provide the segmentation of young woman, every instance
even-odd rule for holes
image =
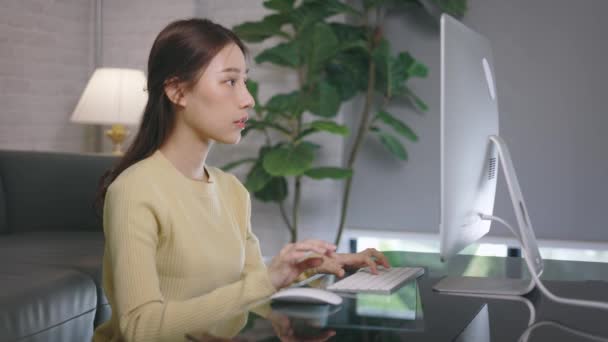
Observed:
[[[186,333],[209,330],[218,323],[245,311],[248,307],[290,284],[304,271],[314,268],[318,271],[343,276],[345,267],[369,266],[375,271],[376,262],[389,267],[382,253],[372,250],[356,254],[335,254],[335,245],[317,240],[309,240],[286,245],[267,267],[263,263],[258,242],[250,227],[251,204],[248,192],[234,176],[206,165],[205,161],[213,142],[238,144],[248,113],[255,103],[246,87],[247,69],[245,58],[246,48],[236,35],[229,30],[208,20],[192,19],[173,22],[159,33],[149,54],[147,88],[149,98],[138,133],[133,143],[119,163],[101,179],[98,204],[103,205],[103,222],[106,241],[103,265],[103,285],[112,309],[112,318],[95,330],[94,341],[163,341],[183,340]],[[318,257],[306,258],[311,252]]]

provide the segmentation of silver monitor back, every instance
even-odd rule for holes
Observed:
[[[494,81],[493,58],[489,41],[448,15],[442,15],[441,20],[441,174],[440,232],[441,236],[440,255],[442,260],[446,260],[482,237],[489,231],[491,221],[480,219],[479,212],[492,216],[496,189],[497,163],[497,151],[488,137],[499,134],[498,106]]]
[[[444,261],[479,239],[488,232],[492,221],[498,221],[510,228],[522,247],[530,272],[538,276],[542,273],[543,264],[513,164],[506,144],[498,134],[498,106],[494,79],[492,51],[488,40],[444,13],[441,20],[441,196],[440,231],[441,235],[440,256]],[[524,295],[534,288],[536,279],[522,279],[458,277],[446,277],[432,287],[439,292],[469,294]],[[493,211],[498,167],[499,162],[502,166],[519,229],[514,229],[509,223],[493,215]]]

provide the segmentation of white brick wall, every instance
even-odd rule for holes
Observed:
[[[69,123],[69,118],[87,81],[92,65],[91,41],[92,37],[92,1],[72,0],[25,0],[5,0],[0,2],[0,148],[5,149],[82,151],[89,142],[85,134],[86,130],[78,125]]]
[[[179,19],[193,17],[195,13],[195,0],[187,0],[173,1],[167,0],[103,0],[103,6],[102,11],[103,15],[102,64],[107,67],[124,67],[137,68],[145,71],[149,52],[156,35],[170,22]]]

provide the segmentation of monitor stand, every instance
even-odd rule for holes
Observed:
[[[511,230],[522,246],[522,256],[532,262],[527,263],[529,272],[533,272],[539,277],[543,270],[543,263],[533,230],[530,221],[511,157],[505,142],[501,137],[493,135],[488,138],[497,149],[499,162],[502,166],[514,210],[519,228],[519,232]],[[432,288],[437,291],[448,293],[477,294],[502,295],[523,295],[532,291],[536,285],[533,279],[522,279],[479,277],[458,277],[450,276],[442,279]],[[481,219],[498,221],[509,227],[505,220],[479,212]]]

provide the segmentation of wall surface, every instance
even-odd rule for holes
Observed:
[[[101,49],[99,65],[107,67],[123,67],[136,68],[146,71],[147,58],[154,39],[163,27],[174,20],[199,16],[208,18],[228,27],[247,21],[256,21],[268,13],[261,1],[233,0],[226,1],[106,0],[101,1],[101,32],[95,31],[96,1],[31,0],[21,1],[14,0],[0,2],[0,148],[84,152],[95,151],[97,127],[69,123],[69,118],[94,68],[95,41],[98,32],[101,38]],[[312,181],[305,179],[303,183],[302,209],[300,219],[300,238],[320,238],[333,241],[338,219],[338,196],[340,183],[331,181]],[[254,200],[252,219],[254,232],[259,236],[264,254],[275,254],[290,236],[281,220],[277,205],[264,204]],[[275,93],[288,91],[296,86],[296,75],[290,70],[268,66],[255,66],[252,58],[264,48],[277,43],[271,41],[251,46],[250,77],[260,82],[260,98],[263,103]],[[234,160],[255,155],[262,141],[261,137],[252,134],[236,146],[215,145],[208,159],[210,165],[219,166]],[[319,162],[323,165],[339,165],[342,157],[342,140],[334,136],[320,135],[313,141],[324,145]],[[102,151],[110,151],[111,145],[103,138]],[[234,171],[243,181],[246,169],[242,168]],[[131,140],[137,128],[132,128]]]
[[[87,148],[90,144],[86,128],[69,122],[69,118],[90,75],[93,65],[92,41],[93,33],[93,2],[78,0],[45,1],[41,0],[8,0],[0,2],[0,148],[5,149],[34,150],[81,151]]]
[[[608,173],[608,161],[603,134],[608,121],[603,100],[607,70],[600,59],[606,55],[607,46],[601,16],[608,8],[608,2],[590,0],[576,7],[565,1],[527,1],[471,0],[464,22],[490,39],[494,48],[501,115],[501,133],[509,144],[538,238],[608,241],[608,231],[602,214],[607,208],[608,183],[602,180]],[[63,0],[9,0],[0,2],[0,148],[70,151],[91,151],[92,131],[86,126],[69,123],[69,117],[93,69],[95,1]],[[415,11],[408,13],[390,13],[385,26],[395,50],[408,50],[429,65],[429,79],[414,80],[410,85],[431,107],[427,114],[417,114],[403,105],[395,105],[389,109],[412,126],[421,138],[419,142],[406,144],[410,157],[406,163],[394,161],[373,138],[366,142],[356,168],[355,183],[348,220],[348,227],[358,228],[437,233],[439,211],[439,29],[421,13]],[[207,17],[228,27],[246,21],[258,19],[267,13],[261,1],[233,0],[219,1],[103,0],[101,65],[145,69],[147,56],[155,35],[172,20],[196,16]],[[305,180],[301,224],[301,238],[314,237],[333,240],[338,220],[341,182]],[[266,254],[273,254],[289,238],[276,206],[254,201],[253,226]],[[265,65],[257,65],[250,59],[251,77],[261,83],[260,96],[263,103],[273,94],[292,90],[297,80],[291,70]],[[241,157],[255,155],[261,141],[260,136],[250,135],[237,146],[215,146],[209,158],[209,164],[218,166]],[[324,146],[319,164],[336,166],[344,157],[345,143],[334,136],[318,135],[315,139]],[[501,178],[498,189],[496,213],[512,221],[513,217]],[[362,105],[355,101],[341,111],[345,122],[352,124]],[[276,42],[249,45],[252,56]],[[234,171],[243,180],[245,168]],[[499,227],[497,234],[506,235]]]
[[[500,115],[500,133],[508,143],[534,228],[539,239],[594,241],[608,241],[608,230],[604,214],[608,208],[608,184],[604,179],[608,174],[605,129],[608,125],[605,102],[606,82],[608,71],[603,60],[608,51],[603,15],[608,9],[608,3],[600,0],[588,1],[572,6],[571,2],[560,0],[525,1],[471,0],[463,22],[490,39],[493,48]],[[376,141],[368,141],[358,162],[352,203],[348,219],[349,227],[355,228],[437,233],[439,222],[439,103],[440,97],[439,36],[438,25],[429,23],[421,11],[390,15],[385,26],[395,50],[407,50],[427,64],[431,70],[428,79],[412,81],[411,86],[431,106],[428,113],[420,115],[402,105],[391,106],[391,110],[414,128],[421,138],[418,143],[407,145],[411,160],[404,163],[396,161],[385,153]],[[500,174],[495,214],[513,222],[515,218],[503,179]],[[492,234],[508,236],[506,230],[495,224]]]

